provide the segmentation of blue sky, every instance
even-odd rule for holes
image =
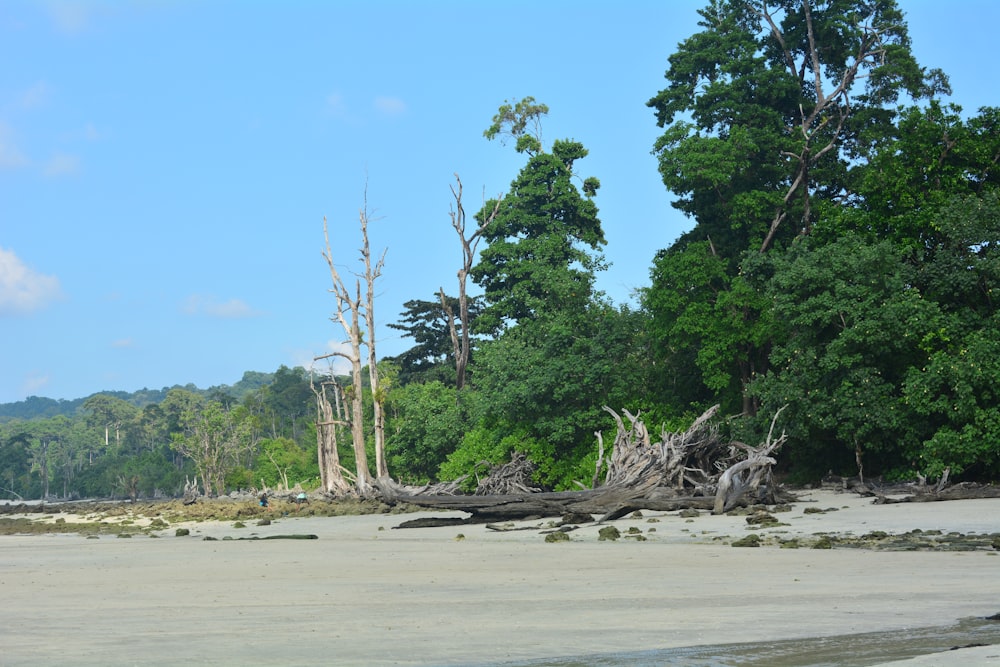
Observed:
[[[647,284],[652,257],[691,225],[670,206],[650,149],[659,131],[645,102],[663,86],[668,55],[695,30],[700,1],[395,2],[3,0],[0,11],[0,167],[0,403],[36,396],[70,399],[101,391],[235,383],[246,370],[272,372],[281,365],[306,366],[344,340],[334,322],[329,272],[323,259],[322,217],[330,220],[334,257],[343,273],[358,270],[358,214],[367,192],[372,250],[386,252],[384,274],[377,286],[378,356],[396,355],[413,345],[384,324],[397,321],[405,300],[431,298],[440,286],[453,294],[461,251],[448,217],[455,172],[463,178],[466,209],[504,191],[525,160],[511,149],[481,136],[502,101],[531,95],[552,109],[543,126],[544,139],[575,138],[591,151],[578,170],[602,180],[598,200],[612,264],[597,285],[617,304],[631,301],[633,290]],[[998,103],[993,30],[1000,19],[1000,4],[989,1],[902,1],[919,61],[946,71],[966,112]]]

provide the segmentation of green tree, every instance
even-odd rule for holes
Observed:
[[[405,309],[400,315],[401,319],[398,323],[388,324],[389,327],[406,333],[416,344],[408,350],[390,360],[399,366],[398,381],[403,385],[413,382],[439,381],[451,384],[455,382],[454,349],[451,338],[448,314],[439,299],[432,301],[413,299],[403,304]],[[478,299],[470,299],[467,306],[473,320],[479,311]],[[446,296],[446,302],[455,312],[458,308],[457,299]],[[457,332],[461,332],[461,324],[456,322]]]
[[[729,276],[727,261],[716,254],[711,242],[703,241],[661,251],[656,256],[651,273],[652,286],[641,292],[642,304],[651,316],[650,333],[656,347],[656,360],[665,367],[658,377],[658,388],[678,406],[696,406],[703,409],[720,402],[725,410],[751,415],[756,413],[757,405],[747,388],[752,379],[767,368],[772,322],[767,300],[741,275]]]
[[[32,497],[40,493],[33,488],[33,482],[31,478],[30,447],[30,435],[24,421],[17,419],[0,425],[0,490],[4,496],[21,500]]]
[[[106,394],[94,394],[83,403],[82,408],[86,417],[87,424],[99,434],[102,440],[91,444],[88,454],[89,462],[93,463],[95,453],[99,455],[111,451],[120,451],[124,445],[127,437],[127,430],[134,424],[139,414],[139,409],[122,399]]]
[[[260,451],[253,466],[254,482],[261,481],[267,486],[291,489],[297,484],[312,488],[319,476],[319,472],[316,453],[312,448],[305,448],[289,438],[265,438],[260,443]]]
[[[910,368],[923,365],[927,357],[922,345],[939,320],[940,310],[913,287],[913,270],[904,260],[905,252],[891,241],[872,242],[850,235],[814,249],[804,239],[784,255],[772,257],[774,268],[766,289],[774,305],[773,317],[785,329],[771,356],[772,371],[756,380],[752,388],[771,414],[781,406],[789,406],[783,416],[791,439],[785,451],[799,471],[821,474],[831,469],[842,474],[853,470],[883,473],[894,471],[920,434],[904,406],[903,380]]]
[[[925,107],[914,106],[901,111],[897,125],[871,148],[869,160],[855,167],[851,199],[855,206],[840,209],[820,234],[825,240],[849,231],[875,238],[889,238],[919,254],[940,244],[943,232],[937,215],[955,197],[981,197],[1000,186],[1000,108],[982,108],[974,118],[963,119],[961,107],[933,100]]]
[[[271,438],[288,437],[300,443],[305,436],[307,422],[312,418],[314,397],[310,388],[308,371],[300,367],[292,368],[282,365],[271,375],[271,381],[245,397],[244,404],[252,411],[259,413],[263,428]]]
[[[648,102],[664,132],[654,145],[664,183],[678,198],[675,206],[694,218],[697,226],[679,241],[712,239],[720,255],[733,260],[752,247],[764,249],[810,231],[826,205],[838,205],[846,184],[849,160],[864,155],[867,144],[892,130],[892,107],[903,93],[917,99],[948,90],[943,73],[921,69],[912,56],[905,20],[894,0],[782,0],[772,3],[755,0],[713,0],[700,12],[702,31],[685,40],[669,58],[668,85]]]
[[[966,472],[989,480],[1000,474],[1000,413],[998,409],[997,379],[1000,375],[1000,343],[996,334],[1000,319],[997,296],[1000,292],[1000,196],[994,189],[979,197],[971,195],[955,198],[939,210],[935,224],[938,242],[928,249],[915,284],[927,297],[936,301],[942,314],[920,342],[928,355],[927,363],[912,366],[906,376],[903,390],[911,421],[922,425],[920,447],[911,453],[914,467],[928,475],[939,475],[947,468],[956,475]]]
[[[50,495],[50,487],[59,467],[67,459],[72,459],[74,454],[73,449],[75,442],[71,441],[71,420],[62,414],[49,418],[32,420],[24,424],[28,445],[29,460],[32,472],[38,474],[41,490],[40,497],[46,500]]]
[[[664,132],[653,146],[665,186],[678,197],[674,206],[694,219],[694,227],[657,257],[643,303],[651,312],[660,362],[679,378],[679,388],[693,401],[736,405],[735,392],[742,392],[741,409],[752,416],[756,411],[755,398],[748,390],[753,379],[767,372],[774,332],[768,303],[759,291],[760,279],[747,282],[754,253],[786,250],[795,239],[832,225],[844,205],[861,196],[851,187],[862,180],[850,167],[867,162],[877,147],[894,135],[895,105],[903,94],[918,99],[948,90],[942,73],[922,69],[913,58],[903,15],[893,0],[782,0],[771,3],[758,0],[713,0],[700,13],[702,30],[681,43],[669,60],[667,86],[648,102]]]
[[[203,403],[195,401],[179,416],[182,431],[173,434],[173,447],[192,460],[201,479],[205,495],[222,494],[225,490],[225,480],[230,471],[241,466],[248,467],[244,461],[255,456],[259,440],[252,417],[243,406],[236,406],[228,409],[218,402],[210,401]]]
[[[539,123],[548,107],[533,104],[532,98],[526,98],[514,105],[505,104],[494,118],[494,125],[485,132],[488,138],[506,134],[516,137],[518,151],[528,153],[528,162],[511,184],[510,191],[500,202],[488,201],[478,217],[483,220],[493,219],[483,229],[482,239],[487,244],[471,272],[473,280],[483,288],[485,305],[474,326],[482,332],[497,334],[512,324],[537,317],[540,313],[561,309],[582,312],[592,297],[595,271],[604,268],[603,259],[597,252],[606,242],[593,198],[600,184],[593,176],[582,180],[582,193],[576,186],[575,162],[587,156],[587,150],[577,141],[555,140],[550,153],[542,150],[540,134],[527,134],[525,128]]]
[[[468,463],[486,449],[505,460],[515,450],[526,453],[538,467],[538,482],[548,487],[569,488],[577,481],[589,481],[593,474],[597,446],[594,432],[609,427],[609,419],[601,406],[626,407],[634,411],[650,406],[645,390],[649,367],[643,348],[635,344],[646,321],[643,315],[625,308],[617,309],[599,301],[578,312],[562,311],[542,314],[536,319],[514,327],[495,340],[485,342],[476,357],[477,390],[481,393],[482,417],[474,437],[466,439],[450,459],[447,473],[471,473],[471,469],[460,470],[457,461]]]
[[[585,458],[595,451],[594,429],[603,419],[602,404],[620,404],[627,399],[618,391],[622,373],[627,375],[630,367],[610,368],[629,355],[617,345],[628,316],[603,302],[594,289],[595,272],[605,267],[599,251],[606,242],[594,198],[599,187],[597,178],[579,178],[574,169],[588,151],[577,141],[556,140],[548,153],[541,138],[541,119],[549,109],[530,98],[502,105],[484,136],[516,139],[516,150],[527,155],[527,160],[501,201],[487,201],[481,211],[483,249],[470,275],[483,289],[484,308],[475,322],[476,329],[495,337],[481,344],[472,367],[475,387],[481,394],[483,412],[477,433],[491,435],[465,441],[442,470],[457,472],[457,461],[469,461],[462,450],[479,451],[487,441],[493,452],[508,455],[513,448],[527,453],[539,468],[539,482],[552,486],[565,486],[582,477],[589,479],[593,472],[582,472]]]
[[[467,391],[459,398],[457,390],[438,381],[411,383],[396,388],[390,393],[387,403],[388,420],[387,439],[387,456],[392,467],[399,479],[414,484],[436,481],[439,467],[458,446],[464,433],[471,427],[471,415],[475,414],[475,394]]]

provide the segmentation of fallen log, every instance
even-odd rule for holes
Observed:
[[[938,501],[1000,498],[1000,487],[970,483],[960,483],[941,489],[930,487],[911,486],[902,489],[898,487],[888,493],[910,493],[900,498],[893,498],[889,497],[886,490],[872,491],[875,496],[874,504],[888,504],[912,502],[934,502]]]
[[[604,483],[596,488],[561,492],[543,492],[529,487],[529,475],[534,465],[522,454],[516,453],[509,464],[492,467],[490,476],[480,481],[476,495],[410,495],[391,487],[392,500],[431,509],[465,512],[470,515],[466,523],[488,523],[562,516],[571,512],[600,516],[601,521],[612,520],[639,510],[668,511],[699,509],[720,513],[741,506],[786,502],[792,498],[774,485],[770,472],[775,460],[771,455],[785,441],[785,435],[774,438],[776,413],[765,443],[755,449],[739,442],[723,443],[714,420],[718,405],[704,412],[685,432],[676,433],[662,432],[659,441],[654,442],[639,417],[624,410],[625,420],[606,405],[605,410],[614,418],[617,428],[614,446],[609,456],[604,458],[603,439],[598,435],[599,460],[596,470],[606,469]]]

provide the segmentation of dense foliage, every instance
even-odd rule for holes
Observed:
[[[512,142],[526,161],[501,199],[487,202],[477,218],[482,246],[469,275],[480,291],[471,304],[468,332],[475,332],[466,384],[456,387],[456,298],[411,299],[395,326],[415,341],[411,350],[378,364],[390,474],[405,483],[416,484],[474,474],[521,451],[536,465],[538,486],[564,489],[592,481],[598,446],[596,433],[613,427],[602,405],[643,413],[651,430],[680,427],[711,404],[721,404],[733,435],[748,441],[760,438],[778,409],[789,438],[780,455],[782,469],[805,480],[831,472],[908,478],[918,475],[993,480],[1000,476],[1000,246],[1000,108],[984,108],[970,114],[940,98],[950,92],[945,75],[915,62],[903,14],[893,0],[709,0],[696,32],[669,57],[665,86],[647,102],[663,132],[653,145],[662,181],[693,225],[676,242],[655,252],[638,308],[616,306],[594,288],[606,243],[597,203],[599,180],[576,173],[588,150],[577,140],[542,141],[541,126],[549,108],[529,97],[502,104],[484,136]],[[315,387],[305,369],[280,368],[274,373],[249,373],[234,387],[105,393],[70,402],[38,398],[0,407],[0,488],[6,497],[178,494],[189,478],[210,494],[247,487],[318,485]],[[347,417],[341,414],[341,466],[353,466]],[[338,377],[342,399],[363,391],[371,418],[371,391]]]

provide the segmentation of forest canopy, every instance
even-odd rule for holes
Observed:
[[[0,407],[0,497],[175,495],[193,478],[207,495],[258,487],[321,486],[317,449],[332,436],[339,468],[351,472],[360,461],[409,485],[458,479],[521,455],[531,462],[538,488],[567,489],[590,483],[598,456],[596,433],[615,429],[604,406],[641,415],[652,430],[682,430],[712,405],[721,405],[722,426],[734,440],[761,441],[776,413],[788,439],[778,453],[778,472],[804,482],[825,474],[994,480],[1000,476],[1000,312],[1000,107],[965,110],[948,102],[948,76],[915,60],[904,15],[895,0],[710,0],[695,30],[665,61],[665,83],[650,80],[650,124],[660,129],[652,149],[663,185],[692,224],[668,247],[650,249],[649,284],[639,289],[637,306],[616,305],[595,288],[595,276],[605,268],[599,176],[587,174],[585,139],[542,140],[549,107],[531,97],[503,101],[483,133],[524,160],[504,192],[465,216],[460,179],[454,187],[451,223],[458,233],[454,267],[440,267],[441,292],[413,295],[393,326],[415,343],[399,356],[365,363],[365,373],[336,378],[329,370],[279,367],[274,373],[249,372],[233,387],[104,393],[69,402],[38,398]],[[360,396],[364,410],[349,414],[341,408]]]

